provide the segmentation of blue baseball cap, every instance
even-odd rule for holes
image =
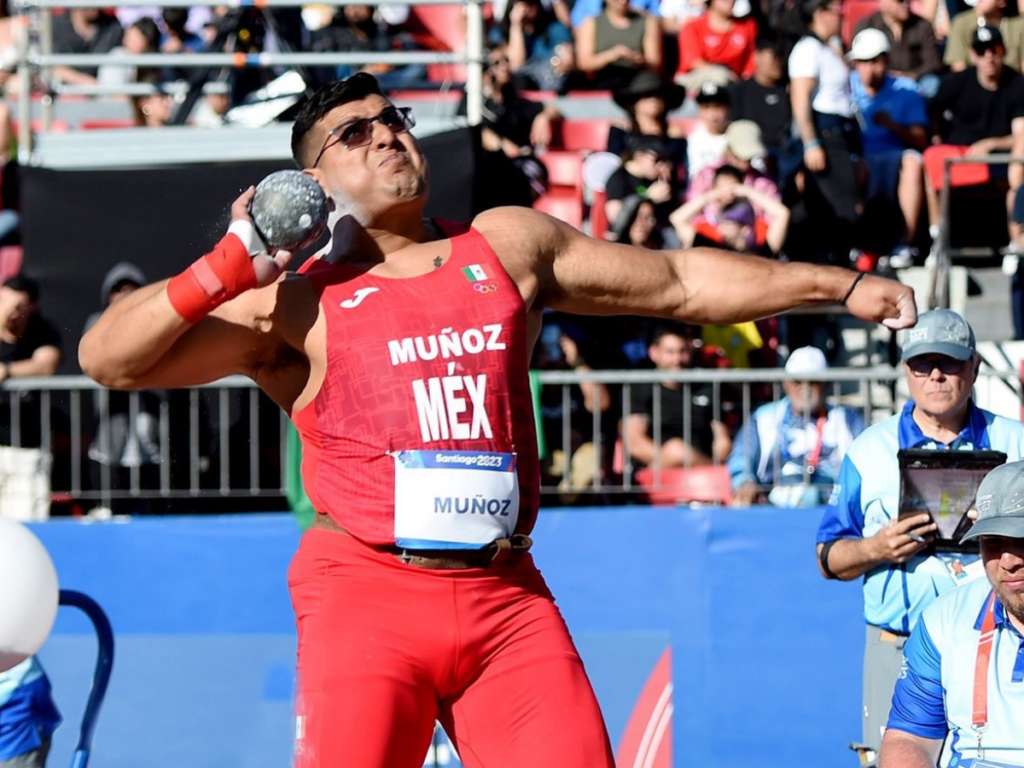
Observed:
[[[975,353],[976,345],[974,333],[967,321],[957,312],[947,309],[936,309],[921,314],[916,325],[905,332],[902,350],[903,361],[925,354],[939,354],[963,361],[970,359]]]
[[[978,512],[978,518],[971,529],[963,536],[961,541],[965,541],[983,536],[999,536],[1013,538],[1024,538],[1024,461],[1017,461],[999,466],[989,472],[982,481],[977,492],[975,505]]]

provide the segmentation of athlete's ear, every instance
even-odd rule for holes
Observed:
[[[324,182],[323,176],[320,170],[315,168],[307,168],[302,170],[303,173],[316,181],[323,191],[328,203],[328,207],[329,211],[334,211],[337,207]]]

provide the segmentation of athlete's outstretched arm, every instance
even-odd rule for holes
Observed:
[[[212,253],[197,262],[179,277],[145,286],[108,308],[79,343],[79,362],[85,373],[106,386],[123,389],[188,386],[211,381],[231,373],[249,373],[261,350],[267,348],[266,332],[278,293],[274,284],[291,255],[283,252],[274,257],[258,256],[250,262],[246,231],[252,224],[246,209],[254,191],[250,188],[232,204],[232,224],[228,234]]]
[[[492,244],[515,255],[509,269],[520,272],[516,279],[535,280],[535,298],[545,306],[571,312],[591,314],[635,314],[670,317],[699,324],[725,324],[761,318],[807,304],[845,301],[850,313],[862,319],[881,322],[893,330],[914,325],[917,315],[912,289],[898,282],[834,267],[797,263],[786,263],[715,249],[698,248],[672,251],[652,251],[590,238],[569,226],[534,210],[504,208],[482,214],[476,221]]]

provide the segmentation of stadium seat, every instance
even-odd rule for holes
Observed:
[[[685,135],[689,135],[695,125],[699,123],[699,118],[695,117],[675,117],[669,119],[670,125],[682,128]]]
[[[654,505],[700,504],[717,505],[728,505],[732,500],[731,479],[727,467],[723,465],[662,469],[657,477],[652,467],[636,471],[637,481],[646,492],[650,503]]]
[[[578,191],[581,201],[583,194],[583,186],[582,173],[583,157],[578,151],[549,150],[539,157],[547,169],[550,189],[567,188]]]
[[[411,105],[437,103],[458,103],[462,98],[464,92],[460,89],[439,90],[429,88],[421,90],[394,90],[389,93],[390,100],[396,104],[403,105]]]
[[[610,119],[599,119],[568,119],[561,122],[559,134],[555,137],[554,145],[561,149],[579,152],[604,151],[607,147],[609,130],[614,121]]]
[[[558,97],[554,91],[524,90],[519,91],[519,95],[525,99],[536,102],[547,103],[555,101]]]
[[[0,282],[3,282],[12,277],[20,272],[24,259],[23,247],[20,245],[7,245],[0,248]]]
[[[926,149],[923,155],[926,174],[930,183],[935,190],[941,191],[943,184],[943,176],[945,159],[963,157],[966,153],[967,147],[940,144],[932,146]],[[950,166],[950,187],[974,186],[987,183],[990,179],[990,166],[985,163],[964,163]]]
[[[879,10],[879,0],[846,0],[843,4],[843,14],[841,35],[845,46],[850,47],[858,23],[863,19]]]
[[[591,235],[596,238],[604,238],[608,228],[608,222],[605,210],[605,203],[608,195],[603,191],[594,191],[589,216]]]
[[[578,229],[582,228],[583,214],[583,205],[581,200],[570,194],[561,193],[556,191],[543,196],[536,201],[533,207]]]
[[[407,26],[414,34],[431,38],[449,51],[463,52],[465,48],[466,24],[462,4],[431,5],[411,6]],[[466,66],[454,64],[428,64],[427,69],[427,79],[433,83],[452,82],[464,83],[466,79]],[[424,46],[430,48],[428,40],[423,40]]]
[[[115,118],[103,119],[97,118],[95,119],[82,119],[79,123],[79,129],[85,130],[124,129],[138,127],[134,120],[129,118]]]
[[[65,133],[69,131],[70,127],[69,123],[65,120],[61,119],[55,119],[51,121],[49,131],[56,133]],[[44,121],[40,119],[32,119],[30,125],[32,133],[40,133],[44,131]],[[11,122],[13,133],[17,136],[19,129],[19,121],[13,118]]]

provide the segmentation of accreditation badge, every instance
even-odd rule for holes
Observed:
[[[473,451],[412,450],[391,453],[395,463],[395,540],[397,546],[407,549],[468,549],[481,548],[498,539],[510,537],[514,532],[518,518],[519,492],[515,454]]]
[[[961,556],[946,556],[942,558],[947,572],[955,585],[959,587],[985,576],[984,565],[980,558],[975,556],[971,559],[966,559]]]

